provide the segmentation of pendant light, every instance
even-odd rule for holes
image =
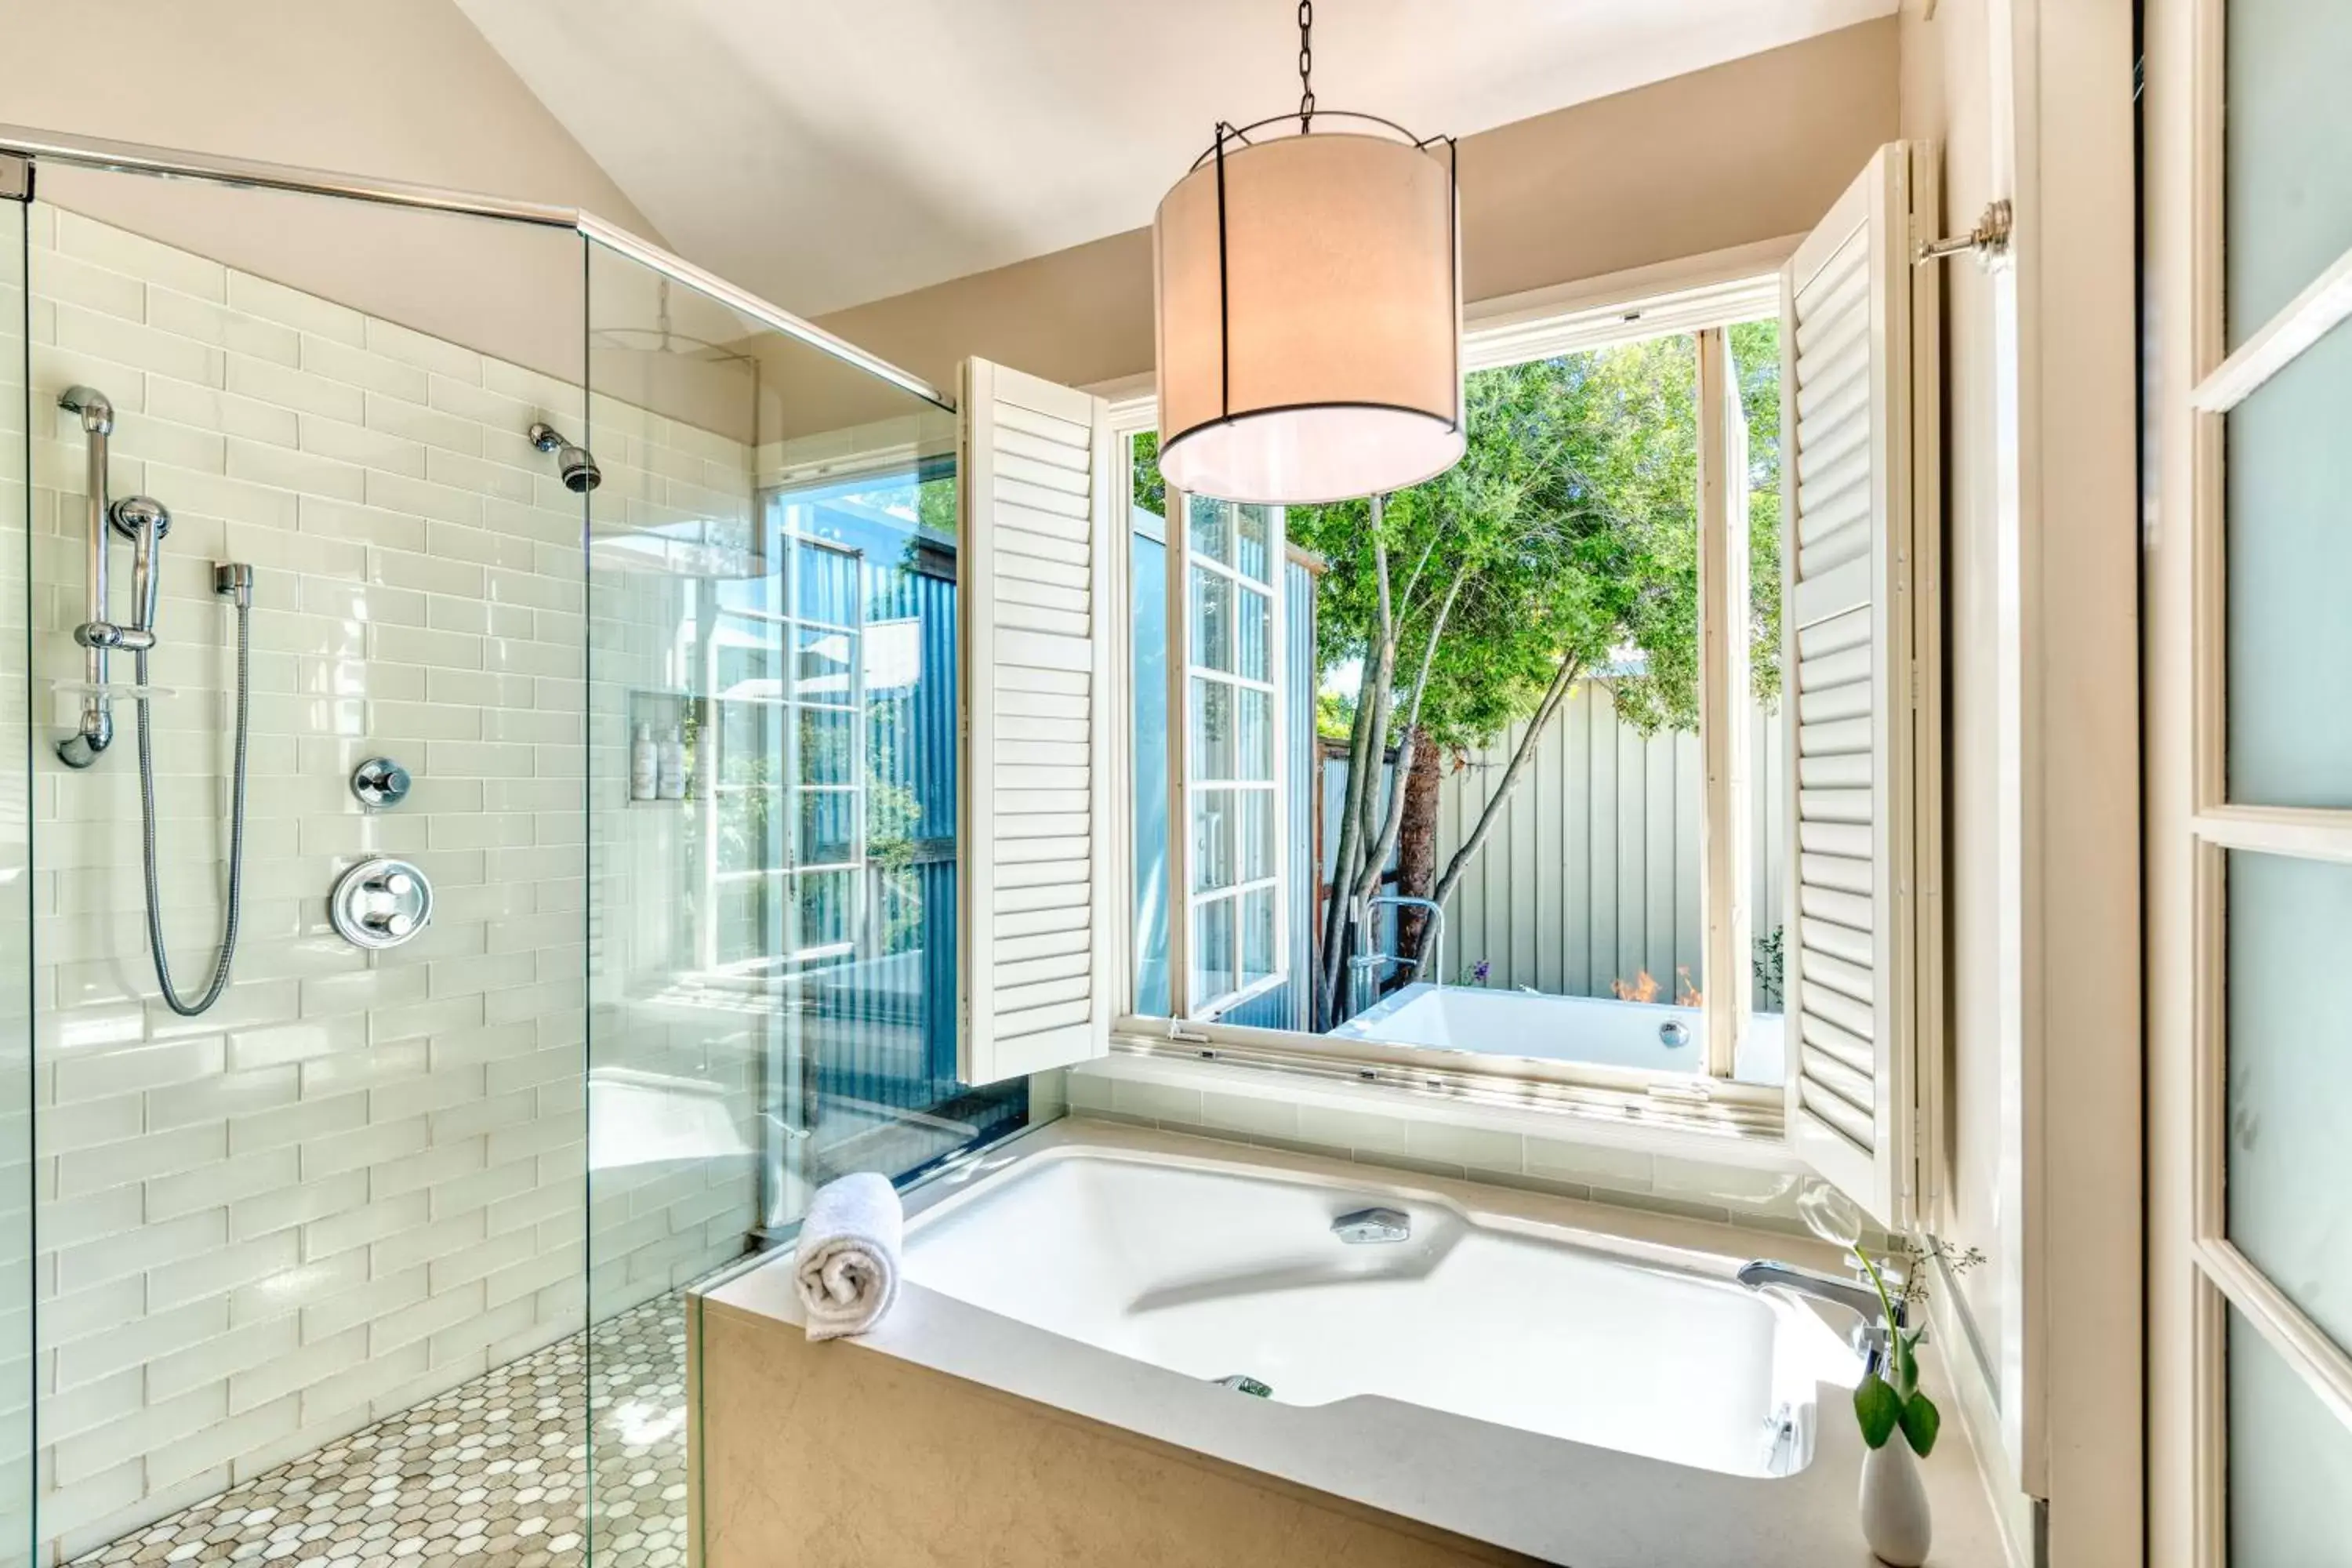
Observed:
[[[1192,494],[1243,502],[1314,504],[1405,489],[1451,468],[1464,452],[1456,149],[1451,137],[1419,138],[1379,116],[1318,109],[1311,87],[1311,0],[1298,5],[1302,98],[1297,111],[1237,128],[1220,121],[1212,145],[1161,201],[1154,223],[1160,468],[1169,484]]]

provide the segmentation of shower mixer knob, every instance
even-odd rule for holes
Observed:
[[[412,941],[430,922],[434,892],[425,873],[410,862],[381,857],[349,868],[336,881],[329,900],[330,920],[337,932],[357,947],[380,950]]]
[[[389,758],[376,757],[362,762],[352,775],[351,787],[356,797],[369,806],[394,806],[404,800],[412,786],[411,775],[407,770]]]

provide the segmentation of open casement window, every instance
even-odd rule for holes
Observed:
[[[1927,151],[1898,142],[1881,149],[1783,269],[1783,649],[1792,867],[1785,918],[1785,990],[1790,1035],[1788,1132],[1797,1152],[1884,1225],[1901,1227],[1915,1218],[1923,966],[1931,962],[1919,939],[1920,807],[1934,745],[1917,694],[1929,689],[1935,668],[1933,437],[1921,440],[1915,389],[1933,384],[1933,331],[1914,331],[1933,306],[1914,301],[1913,211],[1934,212]]]
[[[1126,469],[1115,463],[1106,404],[1080,393],[977,359],[962,365],[959,446],[960,550],[958,596],[962,742],[959,1075],[975,1086],[1098,1057],[1108,1051],[1109,737],[1118,731],[1108,620],[1118,602],[1112,575],[1125,519],[1114,499]]]
[[[1282,566],[1285,552],[1282,509],[1171,494],[1168,534],[1170,668],[1171,885],[1181,892],[1171,925],[1171,969],[1178,1016],[1214,1019],[1285,981],[1288,913],[1283,889],[1286,752]]]

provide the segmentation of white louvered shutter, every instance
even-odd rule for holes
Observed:
[[[1788,700],[1791,876],[1783,936],[1790,1138],[1798,1152],[1883,1224],[1899,1227],[1912,1219],[1917,1039],[1914,784],[1917,760],[1914,565],[1933,509],[1916,502],[1912,379],[1916,373],[1910,244],[1915,161],[1925,181],[1933,166],[1907,143],[1883,147],[1784,268],[1782,296],[1784,468],[1783,649]]]
[[[1108,655],[1114,466],[1105,404],[1084,394],[975,358],[962,366],[960,420],[958,604],[963,756],[960,820],[959,1074],[965,1083],[982,1084],[1098,1057],[1108,1052],[1109,997],[1105,973],[1110,826],[1108,746],[1118,708]]]

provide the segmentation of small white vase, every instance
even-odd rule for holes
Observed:
[[[1892,1568],[1920,1568],[1926,1562],[1931,1542],[1932,1522],[1927,1496],[1916,1457],[1899,1430],[1881,1447],[1866,1450],[1861,1470],[1859,1513],[1864,1538],[1874,1554]]]

